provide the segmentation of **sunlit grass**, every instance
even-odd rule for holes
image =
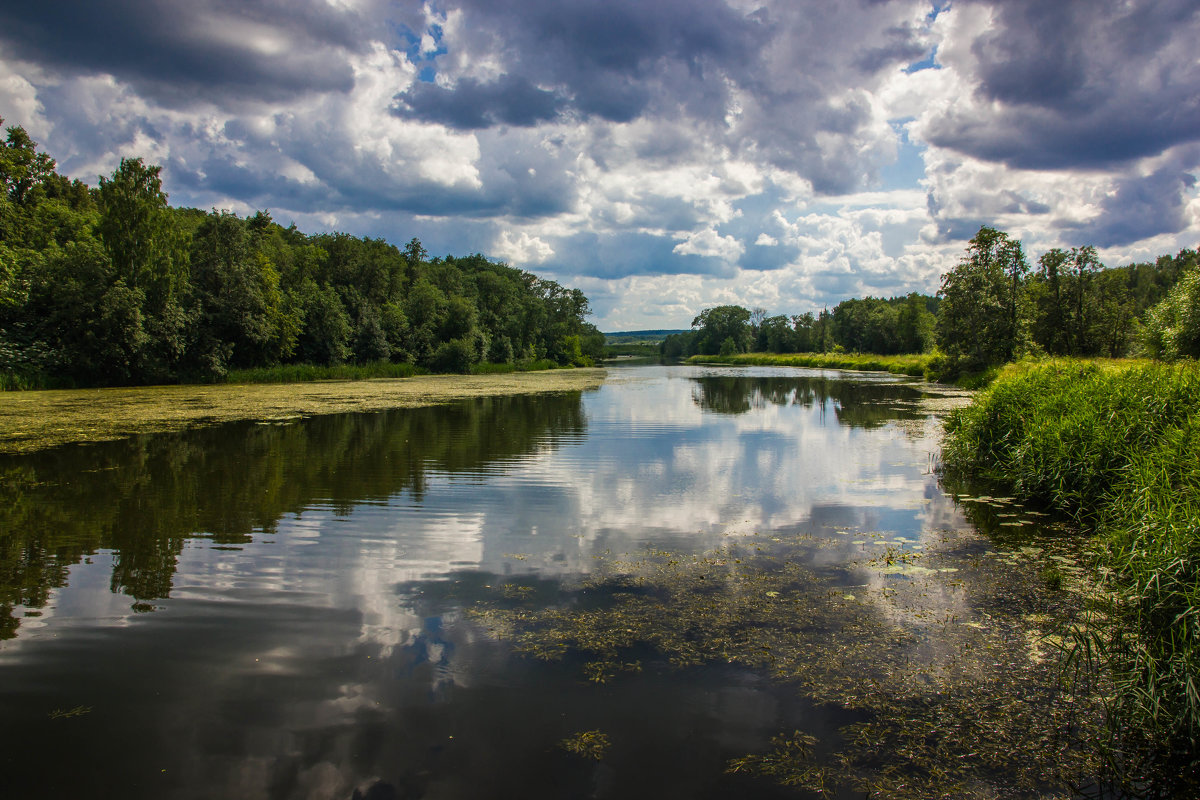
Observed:
[[[1098,560],[1114,601],[1077,640],[1076,658],[1101,661],[1109,668],[1116,690],[1110,706],[1113,736],[1110,755],[1113,767],[1134,784],[1149,776],[1170,791],[1197,791],[1200,772],[1200,368],[1193,362],[1168,365],[1143,361],[1056,361],[1008,366],[972,406],[950,416],[944,457],[947,467],[1007,481],[1021,496],[1043,500],[1071,514],[1095,531]]]
[[[560,366],[550,359],[539,359],[535,360],[508,363],[500,363],[484,362],[473,365],[470,372],[475,375],[490,374],[510,374],[516,372],[540,371],[556,369]]]
[[[835,353],[778,354],[765,353],[749,353],[723,356],[710,356],[698,355],[688,358],[689,363],[704,364],[731,364],[765,366],[788,366],[827,369],[838,369],[887,372],[917,377],[923,376],[933,356],[925,354],[886,355]]]

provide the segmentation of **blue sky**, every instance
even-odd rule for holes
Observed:
[[[432,254],[483,253],[586,291],[602,330],[686,327],[701,308],[726,302],[797,314],[856,296],[934,291],[980,223],[997,226],[1022,239],[1033,259],[1050,247],[1093,244],[1111,266],[1200,245],[1200,61],[1200,6],[1192,0],[1014,0],[954,3],[799,0],[261,0],[232,4],[216,0],[78,0],[60,3],[56,14],[18,2],[0,7],[0,117],[25,127],[67,173],[93,183],[128,155],[159,164],[173,204],[248,212],[261,208],[308,231],[337,229],[403,243],[416,235]]]

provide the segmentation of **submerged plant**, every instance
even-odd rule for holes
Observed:
[[[889,544],[855,566],[873,579],[847,587],[848,575],[825,575],[806,566],[823,540],[777,537],[762,544],[734,545],[696,557],[654,551],[635,561],[613,562],[564,593],[555,607],[519,604],[502,594],[472,611],[475,618],[526,656],[548,661],[582,662],[583,677],[612,682],[631,669],[675,670],[724,665],[755,671],[815,704],[841,708],[859,717],[827,742],[801,731],[777,736],[768,750],[733,759],[727,769],[822,793],[850,788],[887,797],[1043,797],[1089,780],[1098,770],[1084,742],[1101,726],[1101,707],[1094,697],[1066,693],[1060,679],[1061,651],[1053,645],[1066,634],[1078,595],[1061,591],[1049,615],[1037,576],[1048,557],[1037,547],[1003,570],[988,569],[976,550],[947,533],[941,545],[921,556],[923,571],[906,573],[894,568],[911,566],[916,556]],[[948,591],[961,601],[960,613],[950,613],[941,602]]]

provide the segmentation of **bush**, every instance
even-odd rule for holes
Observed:
[[[442,343],[437,347],[430,364],[432,371],[440,373],[469,373],[474,362],[475,354],[474,342],[469,338],[458,338]]]

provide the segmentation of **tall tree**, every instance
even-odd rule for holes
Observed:
[[[1080,248],[1072,248],[1069,260],[1069,266],[1072,279],[1072,304],[1070,322],[1070,342],[1072,355],[1092,355],[1100,351],[1100,341],[1094,341],[1090,333],[1097,314],[1096,303],[1093,297],[1093,286],[1095,282],[1095,274],[1102,268],[1093,246],[1087,246]]]
[[[736,353],[747,352],[752,341],[748,323],[752,313],[744,307],[733,305],[726,305],[705,309],[692,321],[692,327],[698,329],[697,351],[704,354],[717,354],[726,349]]]
[[[186,277],[183,267],[186,257],[185,242],[169,209],[166,194],[162,191],[159,166],[145,166],[141,158],[121,160],[120,165],[110,178],[101,177],[99,195],[101,215],[98,230],[118,275],[132,288],[140,289],[162,301],[173,298]]]
[[[977,369],[1011,360],[1018,348],[1022,325],[1021,294],[1022,282],[1029,268],[1020,242],[995,229],[984,226],[969,242],[966,255],[957,266],[944,275],[939,295],[942,299],[937,322],[937,338],[942,349],[964,369]]]
[[[1054,355],[1064,355],[1070,352],[1070,335],[1068,327],[1067,299],[1064,284],[1068,254],[1060,248],[1054,248],[1042,254],[1038,261],[1039,269],[1032,287],[1035,318],[1032,332],[1034,340],[1047,352]]]

